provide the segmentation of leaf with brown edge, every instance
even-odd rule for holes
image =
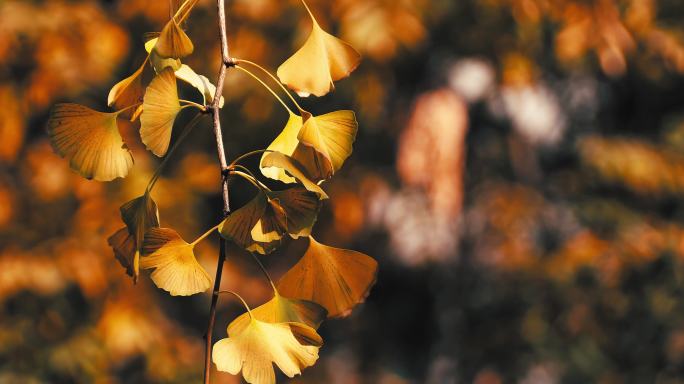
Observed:
[[[187,296],[203,292],[211,287],[211,277],[197,261],[194,254],[194,245],[183,240],[177,232],[168,228],[151,228],[145,235],[143,249],[145,256],[141,258],[140,264],[143,269],[155,269],[150,276],[156,286],[167,291],[173,296]]]
[[[212,359],[218,370],[236,375],[241,371],[244,378],[248,383],[257,384],[275,384],[274,363],[286,376],[291,377],[301,374],[301,370],[314,364],[318,358],[318,350],[322,342],[316,331],[304,324],[296,323],[268,323],[252,318],[246,327],[239,332],[228,330],[228,337],[217,341],[213,347]],[[308,345],[302,345],[294,333],[300,334],[299,339],[309,339]]]
[[[349,44],[324,31],[312,16],[313,26],[310,34],[302,47],[278,68],[277,74],[281,82],[294,90],[301,96],[306,96],[313,94],[320,97],[334,89],[334,82],[348,76],[360,63],[360,54]]]
[[[107,240],[110,247],[112,247],[115,257],[125,269],[127,274],[135,279],[136,279],[135,275],[134,266],[136,254],[137,253],[135,240],[134,236],[130,234],[127,227],[123,227],[110,236]]]
[[[303,121],[302,117],[291,112],[289,112],[289,117],[285,127],[281,132],[267,148],[267,150],[282,153],[291,157],[300,141],[297,138],[299,131],[303,125]],[[297,180],[287,174],[284,169],[268,166],[270,167],[264,166],[263,162],[268,153],[264,153],[261,158],[260,168],[263,175],[274,180],[279,180],[288,184],[293,183]]]
[[[282,295],[316,302],[327,309],[329,318],[342,317],[349,315],[354,307],[364,301],[376,280],[378,264],[375,260],[366,255],[359,252],[331,247],[322,244],[310,237],[308,248],[299,262],[284,275],[277,284],[277,288]]]
[[[69,161],[71,168],[86,178],[101,181],[109,181],[119,177],[125,177],[133,164],[133,158],[131,152],[123,141],[116,121],[118,113],[107,113],[99,112],[78,104],[56,104],[52,110],[48,122],[48,131],[53,147],[58,154]]]
[[[143,110],[140,118],[141,124],[140,133],[142,141],[148,149],[158,156],[164,156],[168,150],[171,139],[172,130],[175,119],[181,108],[179,100],[175,75],[172,69],[167,68],[159,74],[153,79],[148,87],[143,100]]]
[[[312,181],[310,179],[305,173],[304,166],[295,159],[280,152],[271,152],[262,157],[261,164],[262,169],[275,168],[281,169],[301,183],[306,189],[317,194],[320,199],[326,199],[329,197],[320,186]]]
[[[266,303],[250,311],[253,317],[258,320],[269,323],[285,323],[290,322],[303,323],[314,329],[318,328],[327,315],[327,311],[321,306],[316,303],[307,300],[293,299],[282,296],[274,289],[274,297]],[[249,313],[244,313],[230,323],[227,330],[231,334],[239,334],[249,325],[250,319]]]
[[[126,108],[140,102],[143,98],[144,90],[142,84],[142,76],[146,63],[146,62],[130,76],[122,80],[112,87],[108,95],[108,106],[113,106],[118,109]],[[129,117],[133,115],[133,112],[126,111],[125,117]]]
[[[127,202],[120,207],[121,216],[129,232],[133,237],[134,251],[131,261],[132,275],[135,282],[139,276],[139,267],[140,251],[142,248],[145,234],[149,229],[159,227],[160,223],[158,209],[156,202],[152,199],[148,192],[143,195]],[[129,267],[124,265],[127,269]]]
[[[167,23],[162,30],[154,47],[154,51],[162,58],[170,58],[179,59],[192,54],[194,47],[193,43],[187,35],[173,18],[167,22]]]

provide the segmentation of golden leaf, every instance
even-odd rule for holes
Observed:
[[[173,296],[188,296],[206,291],[211,285],[211,277],[197,261],[194,254],[194,245],[186,242],[174,230],[167,228],[151,228],[145,235],[143,252],[146,256],[141,258],[140,262],[142,269],[156,269],[151,273],[151,278],[156,286],[167,291]]]
[[[48,123],[48,130],[52,144],[58,154],[69,161],[71,168],[86,178],[101,181],[109,181],[119,177],[125,177],[133,164],[133,158],[130,151],[123,141],[116,122],[117,113],[107,113],[99,112],[78,104],[56,104],[52,111]]]
[[[154,51],[162,58],[173,58],[178,59],[190,55],[194,49],[193,43],[187,35],[173,18],[167,22],[167,23],[162,30],[154,47]]]
[[[247,326],[239,332],[228,330],[229,337],[219,340],[214,344],[212,361],[216,364],[218,370],[236,375],[242,370],[243,377],[248,383],[257,384],[275,384],[275,376],[273,363],[286,375],[291,378],[300,373],[303,368],[313,365],[318,358],[318,350],[320,345],[302,345],[295,336],[295,332],[305,336],[313,342],[320,341],[320,336],[311,328],[303,324],[293,323],[268,323],[252,318]]]
[[[312,30],[303,46],[281,65],[276,72],[280,81],[294,90],[301,96],[307,96],[311,94],[322,96],[334,89],[333,82],[348,76],[360,63],[360,54],[349,44],[331,35],[323,30],[312,16]]]
[[[277,286],[278,290],[285,296],[307,300],[316,302],[327,309],[329,317],[343,317],[348,315],[355,306],[364,301],[376,279],[378,266],[375,260],[364,254],[354,251],[330,247],[319,243],[310,236],[310,243],[304,255],[295,266],[286,273],[280,280]]]
[[[179,69],[182,64],[179,59],[171,58],[164,58],[159,55],[154,49],[154,48],[158,41],[158,34],[150,34],[149,39],[145,43],[145,50],[149,53],[150,57],[150,62],[156,74],[157,73],[161,73],[165,68],[170,67],[175,71]]]
[[[274,289],[274,297],[266,303],[250,311],[256,320],[271,323],[284,323],[293,322],[302,323],[314,329],[318,328],[327,315],[326,309],[314,302],[305,300],[287,298],[282,296]],[[229,324],[228,329],[229,334],[239,334],[249,325],[250,321],[249,313],[244,313]]]
[[[147,192],[145,194],[129,201],[120,207],[121,216],[129,232],[133,237],[134,251],[130,265],[121,264],[127,269],[132,268],[132,275],[135,282],[139,276],[139,268],[140,250],[142,250],[145,233],[151,228],[159,227],[159,216],[157,204]]]
[[[203,104],[208,104],[212,103],[216,92],[216,86],[211,83],[207,77],[197,74],[192,68],[185,64],[182,64],[175,72],[175,77],[187,83],[197,89],[203,95]],[[219,107],[223,107],[224,103],[224,99],[222,96],[219,103]]]
[[[291,237],[296,239],[301,236],[309,236],[316,219],[321,206],[320,200],[317,194],[309,191],[304,188],[298,186],[279,191],[268,192],[269,203],[275,206],[274,212],[284,214],[284,218],[277,220],[279,224],[284,222],[284,226],[280,228],[283,232],[289,233]]]
[[[181,108],[178,96],[176,80],[172,69],[167,68],[154,78],[148,87],[144,97],[143,110],[140,117],[141,123],[140,133],[142,141],[146,146],[150,150],[156,155],[161,157],[165,155],[169,147],[174,121]]]
[[[271,152],[266,154],[261,160],[262,171],[271,168],[276,168],[284,171],[293,177],[303,185],[306,189],[319,195],[320,199],[326,199],[329,197],[321,187],[309,179],[309,177],[304,173],[303,166],[296,160],[291,157],[278,152]]]
[[[141,101],[144,91],[141,78],[145,67],[145,62],[144,64],[130,76],[122,80],[112,87],[108,96],[108,106],[115,106],[115,108],[119,109],[131,106]],[[130,112],[127,116],[131,116]]]
[[[267,148],[269,150],[282,153],[291,157],[300,141],[297,138],[299,132],[303,124],[303,118],[291,112],[289,114],[289,118],[283,130]],[[273,167],[265,167],[263,164],[264,159],[267,155],[267,153],[262,155],[260,167],[262,174],[267,177],[272,179],[279,180],[285,183],[294,183],[296,180],[292,177],[287,175],[284,169]]]

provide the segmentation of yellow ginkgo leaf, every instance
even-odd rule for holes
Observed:
[[[131,152],[123,141],[116,122],[118,113],[107,113],[99,112],[78,104],[56,104],[52,111],[47,125],[52,144],[58,154],[68,160],[72,169],[80,173],[83,177],[100,181],[109,181],[119,177],[125,177],[133,164],[133,158]]]
[[[331,35],[323,30],[312,16],[313,25],[311,32],[303,46],[280,66],[277,71],[280,81],[294,90],[301,96],[307,96],[311,94],[322,96],[334,89],[333,82],[348,76],[360,63],[360,55],[351,45]]]
[[[155,269],[150,276],[156,286],[167,291],[174,296],[188,296],[206,291],[211,285],[211,277],[197,261],[194,254],[194,245],[186,242],[174,230],[167,228],[152,228],[145,234],[143,252],[146,256],[141,258],[140,264],[143,269]]]
[[[290,156],[293,154],[299,142],[297,137],[303,124],[303,120],[301,116],[295,114],[290,111],[288,120],[284,129],[267,148],[268,150],[278,152]],[[287,183],[294,183],[296,180],[292,177],[286,174],[284,169],[273,167],[268,167],[264,166],[263,162],[268,153],[262,155],[260,166],[262,174],[267,177]]]
[[[134,245],[134,252],[130,268],[132,268],[134,281],[137,281],[139,273],[139,268],[140,250],[142,250],[145,233],[151,228],[159,227],[159,216],[157,204],[147,192],[145,194],[129,201],[120,207],[120,211],[122,219],[126,225],[129,232],[133,237]],[[128,265],[123,266],[128,269]]]
[[[326,199],[329,197],[322,188],[311,180],[305,173],[304,168],[298,161],[291,157],[279,152],[271,152],[262,157],[261,164],[262,170],[267,170],[270,168],[275,168],[283,170],[288,174],[292,176],[304,186],[308,190],[317,194],[322,199]]]
[[[174,121],[181,108],[178,96],[176,80],[172,69],[168,68],[159,74],[153,79],[148,87],[144,97],[142,113],[140,117],[141,124],[140,133],[142,141],[146,146],[150,150],[156,155],[161,157],[165,155],[169,147]]]
[[[194,47],[192,41],[173,18],[167,22],[167,23],[162,30],[154,47],[154,51],[162,58],[170,58],[179,59],[192,54]]]
[[[108,243],[113,249],[115,257],[126,270],[127,274],[135,279],[135,272],[134,267],[137,250],[134,236],[129,233],[128,228],[125,227],[120,229],[108,238]]]
[[[144,93],[144,91],[141,78],[146,64],[146,61],[141,67],[128,77],[122,80],[112,87],[108,96],[108,106],[113,106],[118,109],[126,108],[141,101]],[[127,111],[127,112],[127,117],[133,115]]]
[[[216,92],[216,86],[211,83],[207,77],[197,74],[192,68],[185,64],[182,64],[175,72],[175,76],[179,79],[187,83],[197,89],[202,95],[204,100],[203,104],[208,104],[212,103]],[[219,107],[223,107],[224,103],[224,99],[222,96],[219,102]]]
[[[331,247],[319,243],[311,237],[309,245],[304,255],[295,266],[286,273],[280,280],[277,287],[282,295],[316,302],[327,309],[329,317],[346,317],[356,305],[364,301],[376,279],[378,265],[376,261],[368,256],[359,252]]]
[[[159,55],[154,49],[154,48],[157,43],[159,34],[155,33],[150,33],[146,36],[145,49],[150,56],[150,62],[156,74],[157,73],[161,73],[165,68],[170,67],[175,71],[179,69],[182,64],[179,59],[171,58],[164,58]]]
[[[274,363],[286,376],[291,377],[300,374],[302,369],[312,365],[317,361],[319,345],[303,345],[299,342],[294,333],[307,334],[313,339],[321,337],[311,328],[303,324],[293,323],[268,323],[252,318],[247,326],[237,332],[228,330],[229,337],[218,341],[214,344],[212,358],[218,370],[236,375],[241,371],[246,382],[253,384],[275,384]]]
[[[327,316],[327,311],[323,307],[316,303],[305,300],[287,298],[282,296],[275,289],[273,298],[266,303],[252,310],[251,313],[254,318],[261,321],[269,323],[282,323],[293,322],[306,324],[316,330]],[[244,313],[229,324],[228,329],[229,334],[239,334],[249,325],[250,321],[249,313]]]

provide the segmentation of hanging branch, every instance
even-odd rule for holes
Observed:
[[[222,59],[216,84],[216,92],[210,109],[213,115],[213,128],[217,146],[217,150],[222,177],[223,215],[225,217],[229,214],[230,210],[228,183],[228,166],[223,142],[220,115],[220,101],[222,96],[225,77],[227,69],[235,65],[234,61],[229,56],[226,28],[225,5],[224,0],[217,0],[219,31],[219,35],[221,43],[221,55]],[[217,304],[220,288],[223,267],[226,256],[226,241],[221,237],[220,239],[219,254],[211,303],[208,323],[205,338],[205,356],[204,379],[204,384],[210,384],[210,380],[212,344],[212,338],[215,321]]]

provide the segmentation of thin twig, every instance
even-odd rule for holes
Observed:
[[[216,92],[211,106],[211,110],[213,114],[213,125],[222,177],[222,190],[224,206],[223,213],[225,218],[229,213],[230,209],[228,186],[228,177],[223,173],[228,167],[223,141],[220,118],[220,101],[223,93],[223,89],[227,68],[235,65],[229,56],[226,27],[225,4],[225,0],[217,0],[217,7],[219,26],[219,32],[221,44],[221,53],[222,59],[216,84]],[[205,357],[204,380],[204,384],[210,384],[211,361],[212,347],[212,338],[216,315],[216,311],[221,281],[223,266],[226,256],[226,242],[221,236],[220,241],[220,248],[211,303],[208,323],[205,338]]]

